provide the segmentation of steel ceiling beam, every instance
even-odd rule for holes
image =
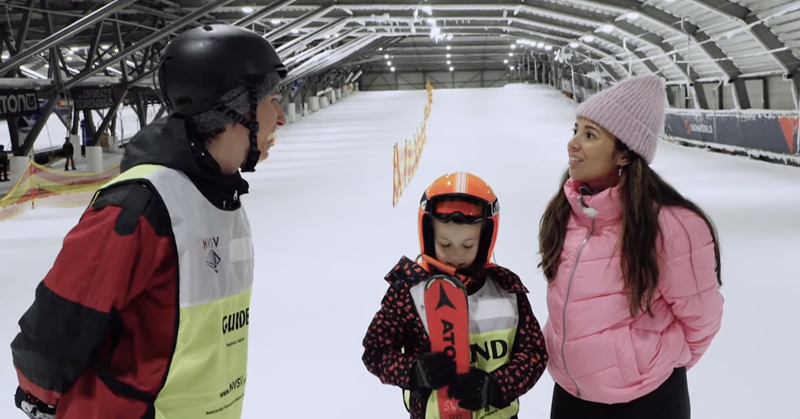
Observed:
[[[584,20],[578,16],[586,13],[581,11],[581,7],[588,5],[598,10],[610,11],[608,14],[623,14],[635,9],[652,23],[674,32],[691,37],[697,45],[701,42],[698,37],[708,36],[691,26],[684,26],[692,33],[687,33],[675,26],[677,22],[679,26],[680,19],[670,14],[652,6],[643,6],[638,0],[608,0],[603,2],[586,0],[569,0],[564,3],[574,8],[575,12],[570,21]],[[480,5],[471,4],[467,5],[425,5],[435,10],[451,10],[475,8],[516,12],[523,11],[535,11],[534,14],[549,16],[554,18],[563,17],[564,13],[547,9],[541,5],[533,6],[517,6],[492,4]],[[734,78],[739,70],[733,65],[731,60],[712,42],[707,42],[700,45],[706,55],[722,74]],[[411,11],[420,9],[420,5],[352,4],[337,4],[337,8],[353,10],[406,10]],[[633,25],[625,26],[626,22],[605,22],[597,21],[599,26],[608,24],[618,27],[640,38],[646,31]],[[665,47],[663,37],[657,37],[662,42],[656,46],[668,55],[674,55],[681,61],[680,54],[675,53],[673,46]],[[684,64],[682,72],[690,83],[700,77],[692,70]],[[703,93],[699,93],[695,96],[700,98]]]
[[[570,39],[541,33],[525,28],[521,28],[513,26],[488,26],[479,25],[475,26],[447,27],[452,28],[475,30],[484,27],[492,30],[476,32],[475,35],[482,36],[489,34],[492,35],[507,36],[521,39],[524,37],[511,35],[510,32],[524,33],[527,37],[542,38],[546,37],[555,40],[555,42],[550,41],[555,47],[562,48],[566,47],[571,41]],[[590,45],[583,45],[583,48],[592,52],[603,58],[611,61],[611,63],[617,66],[627,73],[627,69],[615,57],[613,52]],[[603,66],[616,80],[621,79],[620,75],[614,70],[609,71],[610,67]],[[404,31],[402,32],[395,32],[395,36],[406,36],[411,34]],[[396,28],[388,27],[388,28],[397,30]]]
[[[115,0],[92,13],[91,13],[34,45],[22,51],[20,51],[8,60],[0,64],[0,73],[4,73],[17,67],[33,56],[61,43],[67,39],[86,29],[93,24],[128,6],[136,0]]]
[[[321,6],[315,10],[308,13],[292,21],[292,22],[282,26],[264,35],[265,38],[272,42],[290,33],[294,29],[299,29],[307,25],[316,19],[325,15],[336,7],[332,5],[327,6]]]
[[[294,69],[288,75],[285,84],[314,73],[319,71],[324,67],[333,64],[339,63],[346,58],[383,36],[378,34],[371,34],[360,38],[357,38],[346,44],[332,51],[320,54],[307,61]]]
[[[97,67],[82,72],[67,82],[64,87],[68,89],[87,79],[104,68],[123,60],[138,51],[141,50],[175,32],[200,17],[209,13],[221,5],[232,2],[234,0],[212,0],[212,1],[175,21],[171,22],[168,26],[150,35],[137,43],[133,46],[123,49],[116,55],[109,59],[98,64]]]
[[[260,9],[255,11],[240,19],[234,22],[233,25],[238,26],[245,26],[258,21],[265,17],[270,15],[283,8],[290,5],[297,0],[284,0],[274,2]]]
[[[347,18],[343,18],[325,25],[314,31],[298,37],[280,46],[276,50],[281,57],[291,54],[303,46],[304,43],[313,41],[318,38],[323,37],[333,30],[339,30],[339,26],[343,26],[350,20]]]
[[[26,10],[46,15],[75,18],[80,18],[86,15],[84,13],[79,13],[67,11],[47,9],[49,10],[44,10],[38,7],[16,4],[5,2],[1,5],[3,5],[9,8],[14,9]],[[125,25],[134,26],[146,29],[154,29],[129,20],[106,18],[105,21],[112,22],[118,22]],[[136,8],[135,4],[130,8]]]
[[[329,70],[338,65],[352,65],[352,62],[356,57],[364,54],[366,49],[371,50],[391,45],[399,40],[398,38],[386,37],[379,37],[363,46],[356,47],[352,52],[348,53],[337,61],[333,61],[322,64],[308,74],[318,74]]]
[[[506,12],[515,12],[515,17],[459,16],[431,16],[438,21],[470,21],[472,27],[488,27],[474,22],[478,21],[503,22],[509,26],[514,23],[550,30],[567,34],[571,36],[580,37],[589,34],[595,35],[593,31],[588,33],[585,29],[575,25],[581,25],[596,28],[606,25],[606,23],[580,14],[572,15],[527,5],[513,6],[498,4],[472,5],[444,4],[430,6],[434,11],[474,11],[475,8],[488,9]],[[645,42],[667,54],[671,51],[664,48],[664,40],[660,37],[642,39],[641,35],[649,33],[635,26],[620,21],[616,26],[617,31],[611,34],[620,40],[612,43],[624,51],[621,40],[627,37],[640,39],[640,42]],[[407,5],[395,5],[370,4],[366,5],[341,5],[349,9],[361,11],[378,11],[387,10],[394,11],[415,9],[419,6]],[[527,16],[519,16],[519,11],[574,22],[573,25],[561,23],[550,23],[532,19]],[[688,81],[692,80],[692,76],[685,65],[682,67],[673,61],[672,65],[681,72]],[[388,21],[409,23],[421,21],[412,17],[390,17]],[[569,43],[570,39],[553,35],[548,33],[538,32],[538,36],[554,39]],[[583,44],[586,49],[602,50],[604,56],[614,56],[612,52],[606,50],[600,46],[594,47]],[[370,18],[363,16],[352,16],[351,20],[356,21]],[[461,28],[465,26],[438,26],[445,30],[453,28]],[[641,54],[634,54],[641,59]]]
[[[625,42],[621,47],[637,57],[652,73],[659,73],[661,70],[647,55],[638,50],[633,46]],[[618,42],[616,38],[604,33],[599,33],[595,36],[602,39],[608,42],[616,44]]]
[[[701,49],[709,60],[723,76],[733,79],[741,73],[732,61],[715,43],[710,41],[708,35],[697,27],[681,18],[638,0],[605,0],[601,1],[593,0],[566,0],[569,4],[593,7],[597,9],[606,10],[622,15],[635,11],[640,14],[642,18],[654,25],[678,34],[687,36]],[[674,48],[661,37],[654,33],[627,22],[618,19],[612,25],[622,28],[640,37],[651,35],[658,37],[666,50],[674,52]],[[692,81],[698,79],[687,72]]]
[[[769,53],[775,61],[789,74],[797,72],[800,67],[800,61],[786,46],[764,23],[755,23],[759,21],[759,17],[747,7],[741,5],[727,0],[688,0],[694,3],[703,6],[727,19],[734,20],[756,40],[757,40],[766,51],[774,51]]]
[[[800,60],[791,51],[763,22],[759,22],[760,18],[747,7],[725,0],[689,0],[694,3],[702,6],[726,18],[738,22],[740,27],[753,37],[781,68],[785,71],[787,75],[791,75],[793,80],[794,96],[800,95]],[[737,78],[734,82],[734,90],[737,98],[742,108],[749,108],[749,98],[744,81]],[[796,107],[800,108],[797,97],[795,99]]]
[[[283,61],[284,65],[289,66],[301,61],[311,56],[335,43],[354,35],[359,32],[362,28],[353,28],[339,37],[333,37],[297,55],[287,58]]]

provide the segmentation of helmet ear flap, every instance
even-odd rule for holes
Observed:
[[[421,227],[422,239],[423,245],[422,254],[430,256],[435,258],[436,254],[435,249],[435,245],[433,231],[432,221],[431,217],[426,214],[422,216],[422,223]]]
[[[474,265],[474,269],[481,269],[490,259],[489,251],[492,244],[492,240],[495,227],[495,223],[493,219],[488,219],[482,225],[479,245]]]

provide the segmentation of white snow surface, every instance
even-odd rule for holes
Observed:
[[[575,104],[547,86],[517,86],[507,89],[434,90],[434,104],[428,124],[428,141],[419,169],[397,207],[392,208],[392,145],[410,138],[423,119],[425,91],[361,92],[282,129],[269,159],[247,176],[252,192],[242,197],[252,223],[256,257],[255,282],[251,305],[249,363],[244,418],[283,417],[334,418],[408,418],[399,388],[383,385],[365,370],[361,360],[363,336],[389,285],[382,279],[403,254],[413,258],[419,254],[416,219],[418,200],[424,188],[438,176],[451,171],[472,171],[491,184],[503,204],[495,260],[523,277],[535,315],[543,326],[546,320],[545,283],[536,263],[538,222],[567,164],[566,146],[573,125]],[[652,167],[709,213],[719,229],[722,250],[725,311],[722,329],[698,366],[688,372],[694,419],[797,418],[795,396],[800,369],[797,304],[800,287],[797,260],[800,239],[800,169],[698,150],[662,141]],[[0,296],[0,339],[8,345],[18,331],[17,321],[33,300],[35,287],[48,271],[68,230],[77,222],[83,208],[60,209],[40,207],[0,224],[0,251],[5,290]],[[522,397],[520,418],[548,418],[553,384],[547,372],[531,392]],[[0,404],[0,418],[23,418],[11,401],[17,384],[8,348],[0,355],[0,393],[8,396]]]

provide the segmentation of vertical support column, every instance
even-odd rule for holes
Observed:
[[[751,109],[751,104],[748,93],[745,80],[741,79],[735,79],[733,83],[734,97],[738,100],[738,104],[740,109]]]
[[[296,121],[296,104],[293,102],[291,102],[287,104],[287,119],[289,123],[292,123]]]
[[[694,109],[703,109],[708,110],[709,108],[707,97],[704,89],[700,83],[692,82],[692,86],[690,86],[694,94],[693,97]]]
[[[25,172],[29,170],[29,165],[32,161],[32,157],[29,153],[29,155],[19,156],[15,155],[10,157],[9,162],[9,180],[12,185],[16,183]]]
[[[87,172],[92,173],[102,172],[102,163],[103,159],[102,150],[102,146],[97,145],[86,147]]]

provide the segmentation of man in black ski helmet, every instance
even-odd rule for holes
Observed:
[[[250,171],[267,156],[273,132],[286,121],[278,102],[277,87],[287,71],[270,43],[254,32],[230,25],[206,25],[183,32],[165,47],[158,70],[159,88],[172,113],[145,126],[127,145],[120,175],[99,190],[78,223],[67,235],[51,270],[37,288],[33,304],[19,321],[21,331],[10,345],[19,382],[15,404],[32,419],[61,419],[176,419],[212,416],[216,419],[240,419],[246,383],[250,293],[253,280],[253,247],[248,219],[239,199],[249,188],[239,171]]]

